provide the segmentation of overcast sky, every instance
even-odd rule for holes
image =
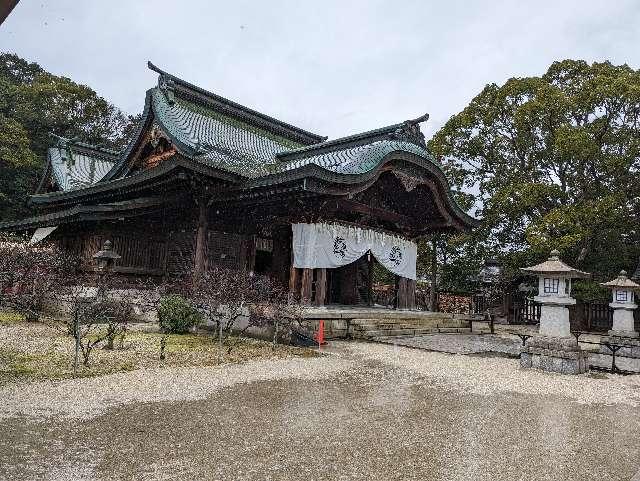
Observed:
[[[509,77],[542,74],[553,60],[569,58],[597,61],[606,59],[640,68],[640,0],[474,1],[312,1],[101,0],[22,0],[0,28],[0,48],[41,64],[47,70],[87,85],[130,114],[142,110],[145,91],[156,84],[157,76],[146,68],[147,60],[184,79],[230,99],[306,129],[333,138],[406,120],[428,112],[432,118],[422,127],[428,138],[452,115],[461,110],[489,82],[503,83]]]

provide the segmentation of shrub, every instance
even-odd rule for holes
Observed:
[[[186,333],[193,327],[198,326],[202,321],[202,317],[198,310],[191,305],[191,303],[181,296],[177,295],[169,295],[161,299],[158,309],[158,318],[160,326],[165,332],[174,333]]]

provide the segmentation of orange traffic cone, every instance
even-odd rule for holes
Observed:
[[[319,319],[318,330],[314,337],[319,347],[325,343],[324,338],[324,321]]]

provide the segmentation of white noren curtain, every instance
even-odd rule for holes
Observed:
[[[393,273],[403,277],[416,280],[417,245],[413,242],[394,235],[363,228],[333,224],[312,224],[300,223],[292,225],[293,235],[294,267],[301,268],[336,268],[353,262],[370,250],[378,261],[386,268]]]

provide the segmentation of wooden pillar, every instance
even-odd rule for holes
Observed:
[[[432,248],[431,271],[430,301],[430,311],[435,312],[437,309],[437,242],[435,238],[432,241]]]
[[[406,289],[406,285],[405,278],[401,277],[397,277],[397,309],[406,309],[406,297],[405,293]]]
[[[341,290],[340,295],[340,303],[347,305],[354,305],[358,303],[357,276],[357,263],[353,262],[339,268],[340,278],[341,276],[340,286]]]
[[[411,279],[407,279],[407,309],[416,309],[416,280]]]
[[[317,268],[316,271],[316,282],[315,297],[314,301],[315,305],[319,306],[323,306],[326,304],[327,292],[327,268]]]
[[[313,272],[313,268],[301,268],[302,274],[301,284],[300,291],[300,296],[302,304],[308,304],[311,302],[312,294]]]
[[[198,220],[196,238],[194,268],[194,278],[197,279],[206,271],[206,253],[208,226],[207,203],[206,198],[202,197],[197,200],[198,212]]]
[[[244,239],[244,250],[243,248],[244,259],[241,260],[241,264],[242,268],[248,272],[254,271],[255,267],[256,247],[255,235],[250,235]]]
[[[416,281],[414,280],[402,277],[398,277],[397,309],[415,309],[415,297]]]
[[[301,270],[292,266],[290,267],[289,282],[289,291],[291,295],[295,298],[299,297],[300,276]]]
[[[274,227],[272,236],[273,238],[272,265],[272,275],[278,279],[279,279],[283,286],[288,284],[290,270],[290,266],[292,261],[291,256],[291,243],[292,241],[291,226],[288,224]]]
[[[373,300],[373,274],[374,260],[372,252],[368,252],[367,257],[367,303],[369,307],[372,307],[374,303]]]

